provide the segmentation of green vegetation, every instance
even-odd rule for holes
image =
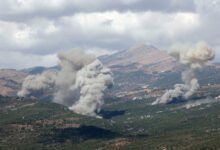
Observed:
[[[114,88],[111,89],[112,92],[126,91],[130,91],[134,90],[141,87],[140,86],[140,85],[147,84],[149,84],[151,79],[153,76],[151,74],[147,74],[142,71],[127,72],[115,71],[114,72],[114,81],[115,83]]]
[[[75,114],[62,105],[46,102],[41,102],[36,100],[24,98],[23,99],[6,97],[0,97],[0,149],[69,149],[85,149],[85,150],[102,148],[103,149],[120,149],[125,150],[132,149],[161,149],[165,147],[168,149],[190,149],[195,150],[210,149],[217,150],[220,146],[220,101],[215,103],[205,104],[189,109],[185,109],[185,103],[151,106],[152,98],[141,100],[135,100],[112,98],[106,98],[106,103],[100,113],[103,117],[102,119]]]

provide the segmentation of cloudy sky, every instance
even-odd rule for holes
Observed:
[[[215,61],[220,61],[220,0],[119,0],[115,1],[111,0],[21,0],[0,0],[0,68],[14,68],[18,69],[41,65],[46,66],[51,66],[57,63],[56,52],[67,50],[73,48],[81,48],[86,51],[95,55],[110,54],[117,51],[126,49],[133,46],[143,43],[151,44],[161,49],[167,49],[177,42],[196,42],[202,40],[207,42],[216,50],[218,55]]]

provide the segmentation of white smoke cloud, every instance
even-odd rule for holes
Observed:
[[[35,92],[39,90],[46,90],[53,89],[54,102],[62,104],[68,106],[70,110],[72,110],[75,112],[86,115],[95,116],[97,111],[99,112],[104,101],[103,102],[104,91],[108,88],[113,85],[113,80],[111,71],[103,66],[102,63],[93,56],[86,54],[81,50],[75,49],[70,51],[64,52],[58,54],[59,62],[60,68],[61,66],[61,71],[55,73],[52,79],[47,77],[48,72],[45,72],[40,75],[31,75],[26,78],[22,86],[22,90],[18,92],[18,96],[31,96]]]
[[[199,84],[197,79],[194,74],[194,70],[197,68],[201,68],[206,65],[209,61],[213,60],[215,56],[215,52],[209,45],[204,42],[199,42],[194,45],[175,45],[172,50],[169,51],[169,55],[177,59],[177,61],[185,66],[185,71],[182,72],[182,80],[185,84],[176,84],[173,89],[167,91],[163,96],[159,98],[151,104],[153,105],[161,103],[168,103],[175,99],[184,98],[182,99],[187,99],[191,96],[192,96],[195,91],[199,88]]]
[[[77,73],[76,82],[74,86],[72,86],[72,89],[81,89],[80,92],[80,97],[79,101],[77,101],[75,105],[71,106],[70,109],[76,112],[83,114],[89,114],[95,110],[99,112],[103,103],[105,102],[101,101],[104,91],[109,87],[112,85],[112,78],[109,69],[103,67],[99,60],[95,60],[95,61],[87,66],[86,66]]]
[[[16,94],[20,97],[29,96],[34,96],[35,98],[35,94],[36,94],[40,92],[42,93],[47,92],[49,92],[53,90],[55,85],[56,75],[57,77],[57,71],[54,71],[50,70],[52,71],[48,71],[41,73],[43,74],[35,75],[31,75],[27,76],[25,80],[22,85],[22,89]]]
[[[58,74],[56,82],[57,89],[58,89],[54,96],[54,102],[59,103],[64,105],[69,106],[73,105],[79,98],[80,95],[78,90],[72,90],[71,87],[75,84],[77,72],[87,65],[95,61],[95,57],[94,57],[91,55],[85,54],[82,50],[76,49],[75,49],[70,51],[59,53],[58,56],[59,60],[59,64],[61,68],[61,70]]]
[[[208,99],[204,99],[197,101],[193,102],[189,102],[184,105],[183,108],[184,106],[187,110],[188,109],[199,106],[205,104],[210,104],[215,103],[220,101],[219,99],[212,99],[206,98]]]

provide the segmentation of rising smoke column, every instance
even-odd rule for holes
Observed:
[[[61,67],[61,71],[58,74],[56,82],[57,91],[54,95],[54,102],[68,106],[72,106],[78,99],[79,101],[80,93],[79,89],[71,89],[71,88],[75,83],[77,78],[76,77],[77,72],[78,72],[84,67],[96,60],[96,58],[95,57],[84,53],[82,50],[78,49],[74,49],[69,51],[63,52],[58,54],[59,62],[59,66]]]
[[[70,107],[70,109],[78,113],[87,115],[92,113],[93,112],[92,116],[93,115],[95,115],[94,111],[95,109],[98,113],[100,111],[101,107],[103,104],[102,98],[106,89],[112,86],[113,81],[112,80],[111,74],[109,69],[103,67],[103,66],[99,60],[95,60],[95,61],[87,66],[86,66],[78,72],[77,73],[76,82],[72,88],[73,90],[78,89],[80,89],[80,99],[74,105]]]
[[[176,84],[173,89],[167,91],[163,96],[159,98],[154,102],[151,104],[153,105],[161,103],[168,103],[172,101],[174,99],[182,98],[187,99],[199,88],[199,84],[197,79],[194,74],[194,70],[197,68],[201,68],[205,66],[208,62],[209,61],[213,60],[215,56],[215,52],[209,45],[204,42],[199,42],[194,45],[175,45],[173,49],[169,51],[169,55],[175,58],[180,63],[184,65],[185,69],[186,70],[182,72],[182,80],[185,84]]]
[[[104,91],[108,88],[112,86],[113,82],[112,74],[110,70],[102,65],[102,63],[93,56],[86,54],[81,50],[75,49],[70,51],[64,52],[58,54],[59,62],[61,69],[58,73],[56,73],[55,77],[51,79],[51,82],[47,82],[45,76],[46,72],[39,75],[32,75],[27,77],[23,83],[22,90],[18,92],[18,96],[30,96],[37,90],[42,90],[53,89],[54,102],[65,105],[75,112],[86,115],[94,116],[97,114],[94,112],[99,112],[103,103]],[[39,86],[35,87],[35,82],[43,82],[45,86]],[[43,81],[40,79],[44,79]]]

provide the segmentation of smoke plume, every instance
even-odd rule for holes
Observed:
[[[25,80],[22,85],[22,89],[16,94],[20,97],[28,96],[37,97],[37,95],[50,92],[54,90],[55,82],[57,74],[57,71],[50,70],[52,71],[48,71],[41,73],[43,74],[37,75],[31,75],[27,76]]]
[[[26,78],[22,86],[22,90],[18,92],[18,96],[31,96],[37,91],[46,91],[52,90],[54,98],[53,99],[54,102],[68,106],[70,110],[72,110],[75,112],[86,115],[95,116],[97,111],[99,112],[104,102],[103,101],[104,91],[113,85],[113,80],[111,71],[103,66],[101,62],[93,56],[86,54],[81,50],[75,49],[70,51],[64,52],[58,54],[59,61],[59,65],[62,69],[58,72],[45,72],[39,75],[31,75]]]
[[[70,88],[74,90],[78,89],[82,89],[80,91],[80,96],[79,101],[76,102],[75,105],[71,106],[70,109],[76,112],[83,114],[87,114],[93,112],[95,110],[99,112],[103,103],[101,100],[103,96],[104,91],[108,88],[112,86],[112,78],[109,69],[103,67],[99,60],[95,60],[95,61],[87,66],[86,66],[77,73],[76,77],[76,81],[75,85],[74,85]]]
[[[195,91],[199,88],[199,84],[197,79],[194,74],[194,70],[197,68],[201,68],[205,66],[208,62],[214,59],[215,55],[215,51],[207,44],[203,42],[199,42],[194,45],[178,45],[174,46],[172,50],[169,51],[169,55],[175,58],[180,63],[184,65],[185,69],[182,73],[182,80],[184,84],[176,84],[173,89],[167,91],[163,96],[159,98],[154,102],[151,104],[153,105],[161,103],[168,103],[175,99],[187,99],[194,94]]]
[[[208,99],[204,99],[197,101],[193,102],[189,102],[182,107],[186,107],[184,108],[188,109],[199,106],[205,104],[210,104],[216,102],[217,102],[219,101],[214,99],[210,99],[206,98]]]

